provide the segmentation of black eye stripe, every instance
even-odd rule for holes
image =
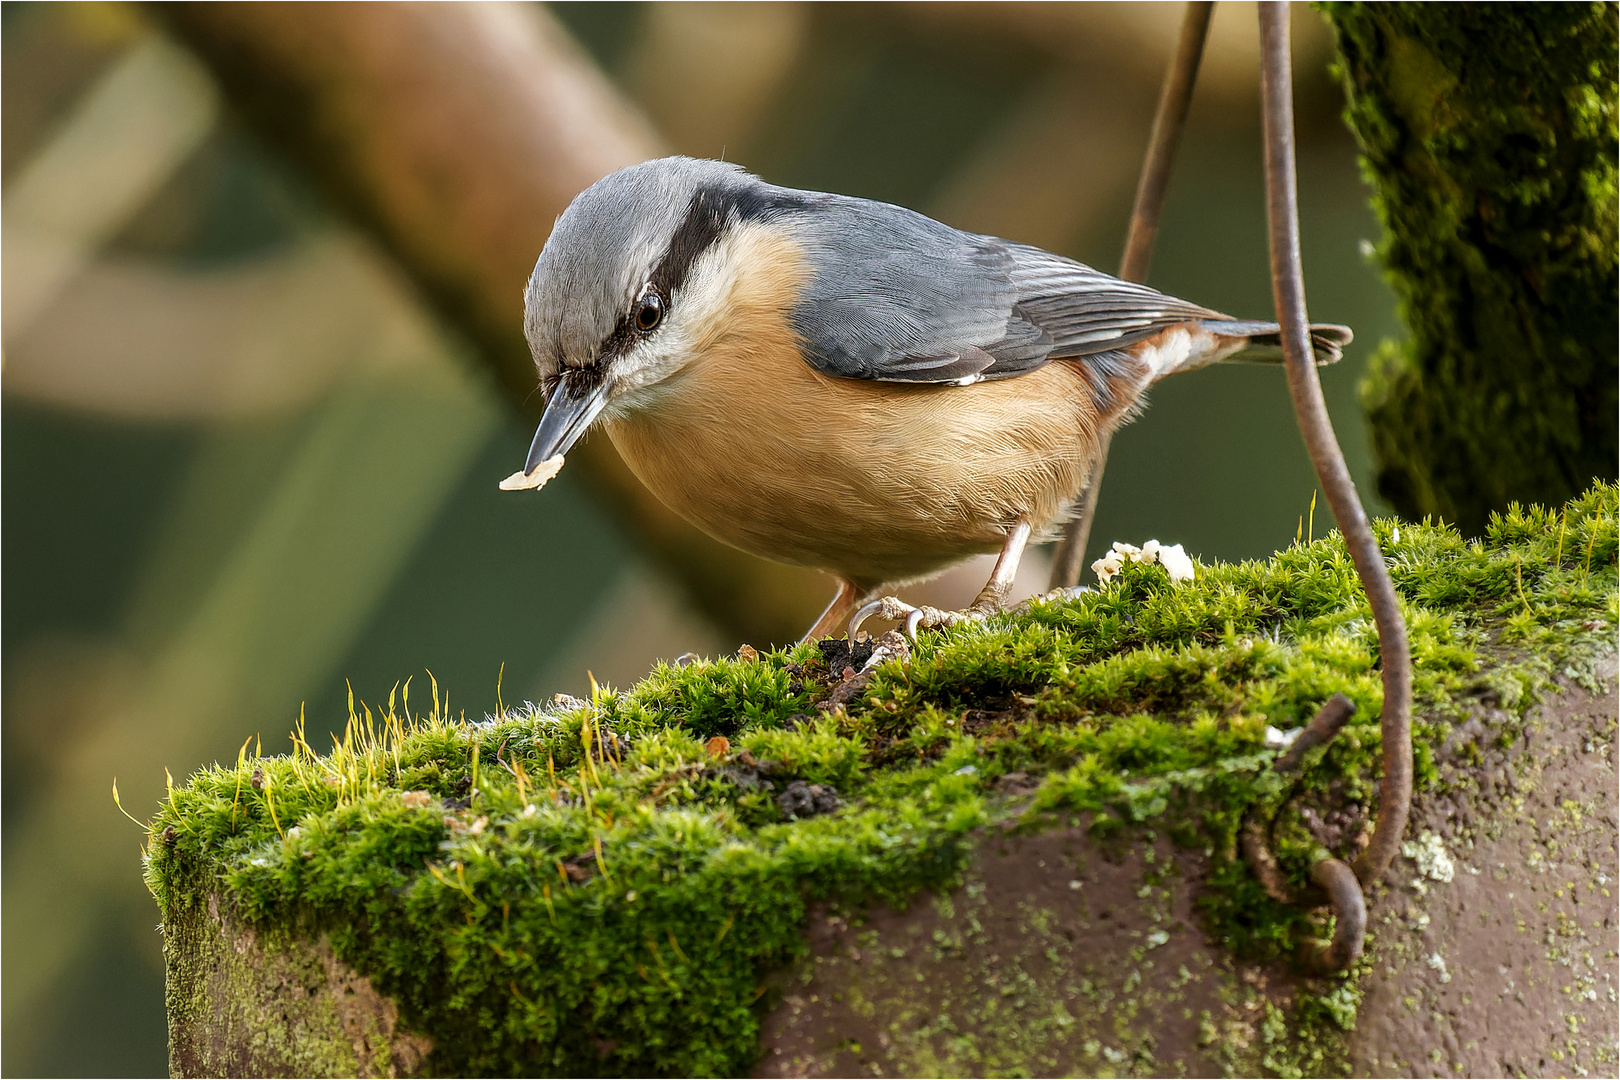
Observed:
[[[685,216],[649,277],[648,284],[664,305],[658,322],[667,314],[675,293],[684,285],[698,259],[719,242],[729,220],[750,221],[767,219],[781,212],[803,207],[808,204],[800,193],[785,192],[762,185],[701,186],[692,197]],[[636,323],[640,304],[639,298],[599,346],[596,363],[604,363],[628,350],[644,331]]]
[[[650,277],[650,283],[661,296],[670,297],[683,285],[697,259],[720,239],[727,215],[727,209],[721,192],[701,187],[694,195],[685,217],[672,236],[668,247]]]
[[[635,328],[634,315],[628,314],[621,318],[613,330],[601,343],[594,361],[591,366],[599,368],[617,356],[629,350],[640,336]]]

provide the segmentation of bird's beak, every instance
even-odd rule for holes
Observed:
[[[583,378],[576,372],[564,376],[550,398],[530,448],[525,467],[525,473],[532,473],[541,462],[567,453],[589,428],[608,401],[608,382]]]

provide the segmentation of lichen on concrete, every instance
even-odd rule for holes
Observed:
[[[844,919],[853,949],[872,930],[911,935],[920,911],[935,921],[905,955],[954,965],[959,1005],[883,1047],[887,1072],[996,1072],[1208,1070],[1333,1073],[1344,1067],[1368,968],[1338,981],[1305,981],[1287,968],[1298,947],[1331,931],[1325,915],[1271,902],[1236,855],[1236,828],[1252,807],[1271,817],[1279,862],[1298,883],[1322,851],[1353,856],[1374,810],[1379,756],[1377,640],[1343,543],[1335,534],[1259,562],[1201,567],[1195,582],[1172,586],[1160,567],[1127,567],[1107,589],[922,638],[907,660],[886,662],[841,708],[824,708],[848,658],[831,643],[660,668],[635,688],[476,720],[447,716],[437,687],[405,684],[381,707],[355,702],[345,741],[321,755],[294,733],[294,752],[204,770],[177,787],[152,824],[147,877],[171,927],[171,1017],[190,1041],[222,1012],[250,1015],[220,942],[251,939],[262,949],[333,958],[301,969],[330,988],[360,978],[398,1012],[357,1041],[340,1019],[312,1024],[299,1071],[333,1076],[368,1069],[355,1047],[389,1042],[387,1065],[405,1074],[748,1072],[793,1009],[794,979],[825,950],[828,913]],[[1555,678],[1592,681],[1616,627],[1616,487],[1602,484],[1558,511],[1515,507],[1474,542],[1441,525],[1378,522],[1375,529],[1406,607],[1416,668],[1419,797],[1450,791],[1458,765],[1522,741],[1534,704]],[[1337,691],[1358,703],[1357,719],[1288,786],[1271,771],[1266,728],[1296,728]],[[1073,866],[1021,866],[1024,901],[985,912],[982,891],[1012,879],[985,861],[1058,843],[1079,853]],[[851,1014],[901,1007],[888,970],[839,989]],[[979,955],[974,936],[1011,910],[1020,953]],[[1072,902],[1129,882],[1115,941],[1100,912]],[[823,792],[790,815],[781,797],[796,783]],[[808,1066],[828,1053],[818,1042],[801,1055]]]
[[[1255,1075],[1289,1061],[1320,1071],[1343,1058],[1342,1027],[1318,1024],[1319,1011],[1304,978],[1245,965],[1201,932],[1199,904],[1210,860],[1146,829],[1136,843],[1111,853],[1097,846],[1083,820],[1036,831],[992,830],[954,894],[911,909],[817,910],[810,920],[811,954],[778,977],[783,1003],[767,1020],[760,1074],[774,1076],[929,1075]]]

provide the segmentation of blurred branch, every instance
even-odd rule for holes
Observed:
[[[139,209],[197,147],[213,127],[218,106],[216,92],[192,59],[154,34],[121,57],[92,86],[53,140],[33,155],[6,185],[4,202],[5,278],[3,320],[7,346],[11,349],[112,235]]]
[[[521,290],[553,222],[577,192],[607,173],[660,152],[657,137],[538,4],[201,4],[159,5],[152,10],[210,67],[233,103],[262,136],[285,152],[398,259],[442,313],[473,340],[510,397],[534,412],[540,406],[534,371],[522,333]],[[649,546],[656,560],[681,578],[699,607],[728,630],[758,643],[792,640],[813,617],[825,587],[809,572],[775,566],[723,548],[671,514],[631,476],[605,439],[573,455]]]
[[[1182,8],[1173,3],[1099,3],[1065,4],[1024,0],[928,0],[878,7],[884,16],[926,32],[966,35],[986,46],[1000,41],[1065,64],[1112,70],[1122,80],[1153,86],[1174,57]],[[1218,6],[1209,27],[1209,44],[1200,73],[1200,97],[1251,118],[1260,56],[1254,32],[1255,4],[1250,0],[1231,0]],[[1332,54],[1332,39],[1321,17],[1305,4],[1293,4],[1291,13],[1300,69],[1308,74],[1302,89],[1327,107],[1311,109],[1315,119],[1336,125],[1339,102],[1325,71]]]
[[[676,151],[696,156],[747,162],[749,147],[806,47],[811,16],[808,5],[791,0],[767,3],[662,3],[646,5],[637,46],[623,66],[626,86]]]
[[[607,173],[658,152],[656,137],[544,15],[503,4],[203,4],[165,5],[153,10],[204,60],[248,121],[310,173],[327,194],[371,231],[411,271],[439,307],[483,347],[506,388],[520,399],[534,390],[535,376],[522,335],[520,291],[556,216],[580,190]]]

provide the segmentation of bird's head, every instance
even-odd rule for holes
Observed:
[[[569,449],[599,417],[632,409],[656,396],[658,385],[689,362],[713,319],[724,318],[722,296],[729,273],[724,264],[727,234],[764,208],[775,190],[735,165],[674,156],[647,162],[610,174],[580,194],[557,220],[526,287],[525,333],[548,402],[527,460],[526,470]]]

